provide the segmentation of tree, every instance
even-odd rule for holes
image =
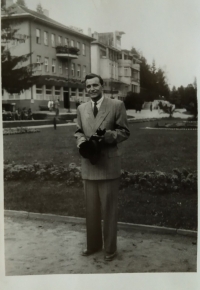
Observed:
[[[160,96],[164,96],[166,99],[169,95],[170,90],[168,85],[168,83],[167,85],[165,75],[163,70],[159,68],[156,73],[156,75],[155,88],[158,93]]]
[[[141,111],[143,103],[144,103],[144,100],[141,93],[137,94],[139,93],[135,93],[131,91],[129,92],[128,92],[126,97],[124,101],[124,102],[126,109],[136,109],[137,111]]]
[[[152,101],[156,99],[159,99],[159,96],[164,96],[166,99],[169,95],[170,91],[169,87],[167,83],[166,77],[164,72],[161,68],[157,69],[155,60],[154,59],[151,65],[148,64],[146,59],[142,54],[142,52],[140,52],[132,46],[131,53],[137,55],[137,56],[141,62],[140,65],[140,80],[141,92],[146,102],[147,101]]]
[[[23,0],[17,0],[16,3],[17,4],[21,6],[27,7],[25,1]]]
[[[6,0],[2,0],[1,3],[1,8],[3,9],[6,5]]]
[[[2,89],[4,89],[11,94],[16,93],[20,93],[32,86],[32,82],[31,78],[33,73],[33,70],[36,64],[26,64],[32,54],[30,53],[18,56],[16,55],[12,55],[10,51],[9,44],[13,41],[19,41],[17,34],[18,29],[15,28],[16,22],[13,23],[11,17],[15,11],[16,5],[15,7],[11,6],[13,7],[7,9],[3,9],[2,14],[8,18],[2,20],[1,33],[1,50],[2,72]],[[20,20],[17,20],[17,23],[20,23]]]
[[[44,10],[41,4],[42,3],[39,3],[36,8],[36,11],[41,14],[44,14]]]

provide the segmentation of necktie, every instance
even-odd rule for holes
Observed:
[[[94,109],[93,114],[94,112],[94,116],[95,118],[98,112],[97,103],[97,102],[94,102]]]

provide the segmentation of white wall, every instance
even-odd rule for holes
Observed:
[[[99,47],[100,46],[92,44],[94,45],[91,45],[91,72],[96,74],[101,75],[100,68],[100,56]]]

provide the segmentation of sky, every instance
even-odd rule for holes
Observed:
[[[133,46],[140,51],[147,60],[148,64],[152,64],[154,58],[156,67],[164,70],[170,87],[174,86],[178,87],[182,85],[185,86],[194,82],[194,78],[197,77],[199,67],[200,37],[200,0],[24,0],[29,8],[35,10],[38,3],[41,3],[42,7],[49,10],[49,16],[57,21],[70,27],[70,25],[82,28],[87,35],[89,26],[93,32],[111,32],[116,30],[126,32],[122,37],[122,49],[129,49]]]

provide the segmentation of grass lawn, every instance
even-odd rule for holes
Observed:
[[[152,126],[158,121],[141,123],[134,123],[130,124],[131,137],[122,145],[123,155],[122,168],[132,172],[137,171],[151,171],[158,170],[171,173],[174,168],[185,168],[191,171],[197,171],[197,131],[186,131],[178,130],[174,131],[162,130],[141,130],[141,127]],[[153,194],[145,192],[140,192],[131,187],[120,190],[119,201],[119,221],[164,226],[189,229],[193,230],[197,228],[197,193],[191,194],[180,193],[158,194]],[[85,211],[83,192],[82,188],[67,186],[63,183],[55,181],[35,181],[27,182],[20,180],[18,181],[6,181],[4,184],[4,191],[5,209],[21,210],[84,217]],[[40,133],[4,136],[4,160],[18,164],[31,164],[36,160],[42,163],[48,162],[52,160],[56,164],[66,164],[75,163],[80,167],[80,159],[73,135],[75,130],[75,126],[62,127],[41,129]]]
[[[118,220],[124,222],[171,227],[176,228],[180,228],[193,230],[197,230],[197,194],[178,193],[160,194],[154,194],[146,192],[140,192],[132,187],[123,189],[119,192],[118,213]],[[16,210],[20,210],[33,212],[46,213],[81,217],[85,217],[85,209],[83,187],[72,187],[56,181],[30,181],[32,182],[17,181],[5,182],[4,192],[5,196],[4,201],[5,209]]]
[[[157,122],[135,123],[130,124],[131,137],[120,146],[123,152],[122,167],[124,169],[133,172],[137,170],[140,171],[151,171],[158,170],[167,172],[171,172],[175,168],[185,168],[191,170],[197,170],[197,131],[187,131],[177,130],[173,131],[163,130],[140,130],[141,127],[151,126]],[[17,164],[27,163],[28,164],[32,163],[36,160],[42,163],[52,160],[56,164],[65,163],[63,164],[75,163],[80,167],[80,158],[73,135],[75,130],[75,126],[68,126],[64,127],[57,127],[57,131],[52,128],[40,129],[41,132],[32,134],[12,135],[4,136],[4,160],[12,162],[13,161]]]

